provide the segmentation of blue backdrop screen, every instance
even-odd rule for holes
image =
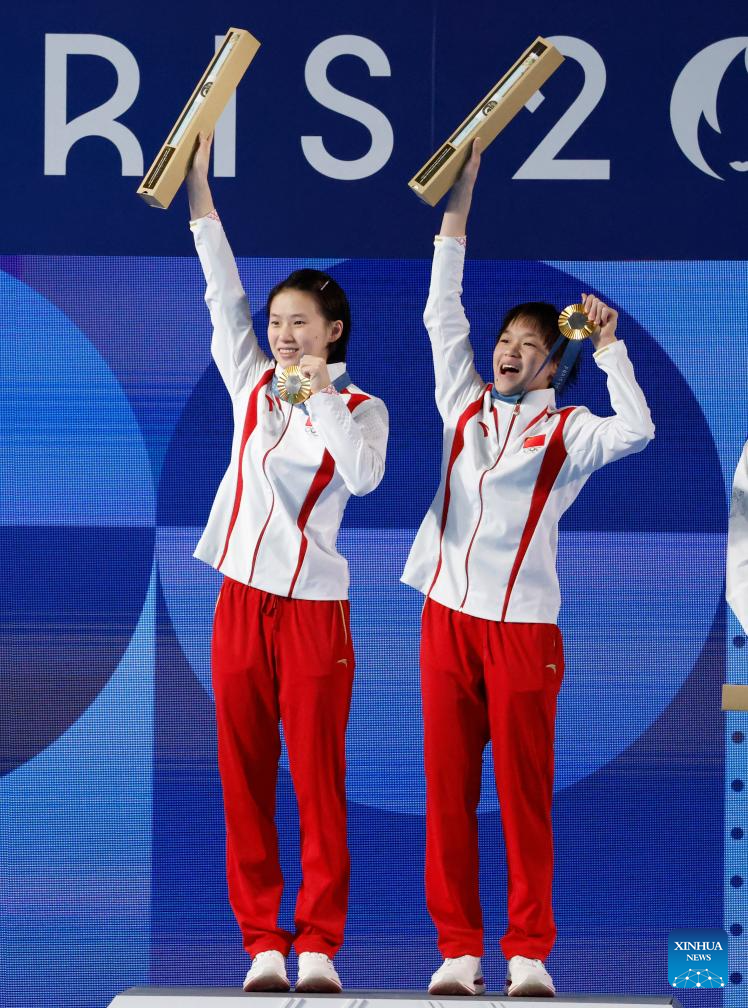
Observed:
[[[232,982],[243,969],[240,941],[225,898],[222,825],[209,676],[209,634],[219,575],[190,557],[230,450],[230,403],[208,354],[209,325],[197,259],[57,259],[30,256],[7,264],[2,280],[11,310],[4,319],[3,472],[4,631],[5,825],[13,885],[8,903],[11,980],[60,969],[75,980],[68,1004],[104,1004],[107,994],[132,982]],[[692,264],[468,262],[464,293],[480,365],[488,375],[493,334],[505,306],[521,297],[571,303],[584,286],[616,298],[626,341],[657,424],[657,440],[644,452],[597,473],[563,521],[559,555],[568,669],[560,700],[556,788],[558,946],[553,965],[564,986],[599,987],[602,960],[608,990],[653,991],[667,979],[657,966],[670,927],[722,920],[722,734],[715,708],[726,657],[722,594],[725,494],[719,453],[707,418],[689,382],[703,365],[682,337],[680,319],[709,293],[715,268]],[[386,478],[376,493],[349,504],[340,544],[350,561],[357,673],[348,743],[348,785],[353,873],[350,921],[340,966],[352,986],[423,985],[437,957],[422,894],[423,791],[417,657],[421,596],[397,582],[408,548],[437,483],[440,434],[428,345],[420,318],[430,266],[423,261],[344,261],[327,266],[352,297],[354,325],[348,366],[358,381],[388,402],[392,429]],[[495,950],[505,915],[505,878],[496,800],[487,757],[482,804],[482,878],[489,945]],[[298,839],[293,796],[283,757],[278,815],[287,887],[283,913],[289,924],[298,877]],[[253,303],[299,261],[241,260],[240,271]],[[586,356],[579,383],[564,398],[608,413],[603,377]],[[736,283],[721,299],[736,316],[746,310],[745,291]],[[53,966],[35,953],[42,936],[55,949]],[[625,957],[641,964],[647,948],[650,973],[630,974]],[[495,954],[486,964],[493,984],[499,980]]]
[[[543,0],[534,20],[481,1],[467,25],[453,4],[418,0],[404,15],[392,5],[340,14],[339,5],[296,6],[293,31],[280,10],[248,11],[219,1],[212,11],[152,11],[150,29],[94,5],[35,4],[32,31],[13,23],[8,60],[28,69],[29,93],[9,110],[10,130],[29,141],[8,146],[13,176],[27,178],[31,200],[10,200],[0,260],[0,538],[4,564],[0,583],[4,1005],[29,1008],[50,988],[60,1008],[103,1008],[117,991],[136,983],[236,984],[247,966],[225,892],[222,817],[209,672],[209,636],[220,576],[191,557],[229,455],[230,403],[209,355],[210,326],[181,194],[167,215],[142,206],[132,195],[142,166],[130,141],[86,135],[61,156],[66,124],[126,86],[136,88],[120,115],[148,162],[225,27],[244,23],[264,42],[225,128],[214,189],[261,335],[267,329],[262,306],[269,287],[302,264],[327,269],[349,294],[354,320],[348,364],[355,382],[386,401],[392,428],[385,479],[375,494],[349,502],[339,542],[351,565],[351,602],[357,666],[348,742],[348,788],[352,883],[347,939],[337,961],[347,987],[423,988],[439,960],[423,897],[424,798],[417,658],[421,597],[397,581],[412,540],[438,483],[441,436],[428,343],[421,319],[439,214],[418,204],[404,183],[540,30],[557,39],[568,58],[533,112],[523,111],[485,159],[473,212],[464,295],[479,370],[487,377],[499,319],[518,300],[550,300],[563,307],[592,290],[620,309],[620,327],[658,430],[649,448],[596,474],[563,520],[559,549],[567,671],[559,706],[555,800],[557,944],[549,964],[560,989],[659,994],[667,989],[667,932],[680,927],[730,927],[733,980],[726,991],[678,992],[683,1003],[742,1004],[746,914],[742,895],[744,794],[724,782],[744,775],[744,755],[719,711],[719,684],[744,676],[741,631],[723,605],[727,489],[748,428],[745,387],[748,268],[731,211],[745,181],[745,39],[729,5],[685,6],[674,25],[635,2],[623,26],[586,0],[566,19]],[[481,868],[489,990],[502,986],[506,872],[488,750],[480,810]],[[278,817],[284,875],[283,923],[290,927],[299,874],[297,814],[285,754],[280,767]],[[562,400],[610,413],[605,382],[587,352],[579,379]],[[336,111],[322,78],[385,116]],[[539,146],[586,87],[587,102],[543,150]],[[65,80],[65,103],[56,112],[52,91]]]

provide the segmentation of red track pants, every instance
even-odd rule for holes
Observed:
[[[505,840],[508,871],[508,929],[500,944],[507,960],[515,955],[545,959],[556,937],[552,908],[553,841],[551,818],[556,698],[564,674],[561,632],[552,624],[524,624],[488,621],[451,610],[429,599],[425,604],[422,621],[421,659],[427,799],[426,892],[428,909],[437,928],[439,948],[443,956],[483,955],[483,927],[479,897],[477,807],[480,795],[482,755],[489,738],[492,742],[496,784]]]
[[[289,599],[264,592],[225,578],[215,614],[212,644],[212,671],[218,734],[218,756],[225,808],[229,898],[249,955],[274,948],[287,955],[292,943],[298,952],[317,951],[333,956],[342,944],[348,897],[349,859],[346,841],[345,740],[354,668],[347,601],[316,601]],[[278,927],[277,922],[283,887],[275,822],[276,786],[280,752],[279,719],[283,728],[300,816],[302,882],[295,905],[295,936]]]

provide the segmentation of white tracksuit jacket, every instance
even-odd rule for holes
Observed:
[[[209,216],[190,223],[207,284],[205,297],[213,325],[211,352],[232,400],[234,428],[230,463],[217,492],[206,528],[193,554],[235,580],[279,596],[316,600],[347,599],[349,579],[347,562],[335,546],[346,502],[351,494],[363,495],[374,489],[383,477],[389,418],[383,402],[350,384],[340,393],[316,393],[305,402],[307,413],[273,395],[272,380],[277,365],[260,350],[253,330],[250,310],[226,236],[218,219]],[[328,365],[332,381],[345,372],[345,363]]]
[[[732,491],[728,530],[726,597],[728,602],[744,630],[748,633],[748,442],[743,449],[734,477]]]
[[[436,402],[444,423],[441,484],[412,546],[401,580],[443,605],[491,621],[556,623],[561,601],[556,568],[557,523],[579,493],[591,473],[607,463],[642,449],[655,436],[650,414],[623,343],[619,341],[595,353],[596,364],[605,372],[614,416],[601,419],[582,406],[557,410],[552,388],[528,392],[519,406],[492,399],[491,390],[475,371],[467,321],[461,302],[465,247],[457,238],[436,238],[431,284],[424,319],[432,345],[436,382]]]

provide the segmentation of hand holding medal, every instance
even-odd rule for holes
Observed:
[[[582,349],[584,340],[589,337],[597,350],[615,341],[615,331],[619,314],[595,296],[582,294],[580,303],[567,306],[560,314],[558,322],[561,337],[566,339],[568,343],[561,357],[552,385],[559,392],[563,389]],[[551,355],[556,352],[558,342],[551,351]]]
[[[582,294],[583,309],[593,327],[593,331],[589,334],[596,351],[616,340],[616,332],[618,317],[618,312],[607,305],[595,296]]]
[[[300,370],[310,382],[310,394],[314,394],[329,386],[331,382],[326,360],[325,359],[307,354],[301,357],[299,364]]]
[[[330,377],[325,360],[311,355],[303,355],[298,365],[292,365],[282,371],[278,378],[278,393],[283,400],[294,405],[302,403],[315,393],[330,385]]]

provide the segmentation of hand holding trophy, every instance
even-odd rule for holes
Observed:
[[[196,220],[215,210],[208,180],[209,167],[213,134],[206,134],[201,131],[186,177],[186,184],[191,220]]]
[[[150,206],[167,209],[187,174],[200,133],[211,134],[223,110],[260,46],[260,42],[244,29],[230,28],[195,88],[187,103],[138,188],[137,192]]]
[[[527,102],[561,64],[565,58],[550,41],[539,36],[521,55],[454,132],[409,182],[410,188],[427,204],[434,206],[454,184],[474,148],[473,141],[478,138],[484,150],[519,112]]]

